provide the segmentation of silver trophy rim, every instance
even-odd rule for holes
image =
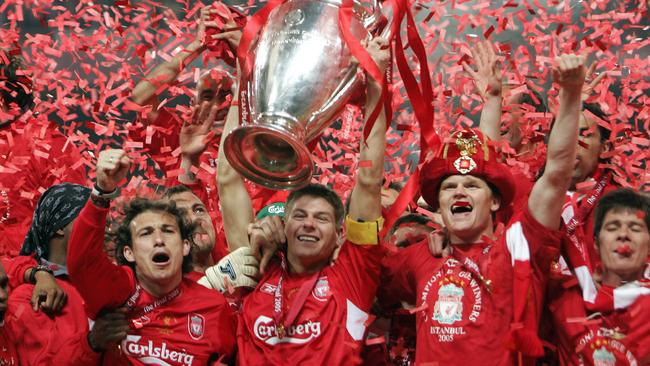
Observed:
[[[268,124],[262,125],[249,125],[241,126],[230,132],[226,137],[224,141],[224,151],[226,158],[232,167],[239,172],[245,172],[242,176],[251,181],[257,184],[273,190],[292,190],[301,188],[310,183],[314,170],[310,152],[303,141],[299,140],[282,130]],[[290,171],[285,171],[280,175],[269,177],[268,172],[259,170],[257,165],[247,159],[242,149],[246,142],[260,135],[267,136],[271,136],[281,140],[291,147],[296,154],[297,168]]]

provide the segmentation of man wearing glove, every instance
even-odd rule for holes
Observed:
[[[238,326],[239,365],[298,365],[302,364],[323,365],[353,365],[361,363],[360,353],[369,317],[369,311],[379,279],[379,261],[383,254],[383,247],[379,245],[378,234],[383,224],[381,213],[381,189],[383,178],[383,159],[385,151],[386,115],[381,112],[367,138],[361,141],[360,161],[371,161],[369,166],[360,167],[350,200],[350,208],[346,218],[344,206],[336,193],[323,185],[313,184],[292,192],[287,199],[284,220],[276,216],[267,216],[248,226],[248,239],[256,255],[261,255],[262,278],[256,289],[245,297]],[[390,58],[388,41],[375,37],[367,48],[382,71]],[[372,107],[379,99],[380,89],[377,83],[369,81],[366,105]],[[248,200],[248,215],[243,215],[241,205],[228,209],[223,205],[224,212],[238,212],[245,217],[252,217],[252,206]]]
[[[198,280],[198,283],[209,288],[215,289],[225,294],[227,299],[232,300],[230,304],[238,304],[245,294],[237,290],[243,288],[254,289],[257,285],[260,277],[259,268],[259,261],[252,249],[247,246],[245,247],[240,247],[225,257],[216,265],[208,268],[205,272],[205,276]],[[268,205],[258,212],[256,219],[261,221],[264,217],[271,216],[275,216],[284,217],[285,204],[281,202],[276,202]]]
[[[220,260],[215,266],[210,267],[205,271],[205,275],[198,280],[198,283],[208,288],[215,289],[222,293],[232,293],[235,289],[243,287],[253,288],[257,285],[259,277],[259,261],[250,247],[243,247],[236,250]]]

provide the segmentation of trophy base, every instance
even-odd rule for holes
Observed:
[[[284,129],[272,124],[261,124],[242,126],[234,130],[224,139],[224,152],[231,166],[247,179],[255,183],[274,190],[292,190],[305,186],[310,182],[313,172],[313,165],[310,154],[303,141]]]

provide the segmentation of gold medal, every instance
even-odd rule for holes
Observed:
[[[276,327],[277,331],[277,334],[280,339],[284,338],[285,334],[285,328],[283,324],[281,324]]]

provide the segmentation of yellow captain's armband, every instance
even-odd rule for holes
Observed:
[[[384,218],[381,217],[374,221],[366,222],[360,222],[352,219],[348,216],[346,216],[345,225],[346,223],[347,240],[355,244],[362,245],[374,245],[379,244],[379,240],[378,235],[382,228],[384,223]]]

